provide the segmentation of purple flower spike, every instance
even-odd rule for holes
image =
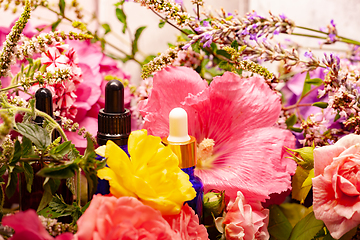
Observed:
[[[331,33],[331,34],[328,35],[330,39],[331,42],[335,42],[336,38],[335,40],[336,35]]]
[[[203,21],[203,26],[206,27],[210,27],[210,25],[208,21]]]
[[[279,28],[278,30],[277,28],[273,33],[274,35],[278,35],[280,32]]]
[[[210,47],[210,46],[212,42],[212,37],[202,46],[205,47]]]

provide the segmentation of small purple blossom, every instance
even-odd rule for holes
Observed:
[[[212,42],[212,35],[209,40],[202,46],[205,47],[210,47],[210,46]]]
[[[332,18],[331,22],[330,22],[333,27],[335,27],[336,26],[333,19]]]
[[[277,28],[273,33],[274,35],[278,35],[280,32],[279,28],[278,30]]]
[[[284,16],[286,15],[282,13],[282,14],[279,15],[279,17],[283,20],[284,20],[288,17]]]
[[[313,56],[312,52],[305,52],[304,55],[305,57],[312,58]]]
[[[206,27],[210,27],[210,25],[208,21],[203,21],[203,26]]]
[[[331,42],[335,42],[336,40],[336,35],[332,33],[328,35],[329,37]]]

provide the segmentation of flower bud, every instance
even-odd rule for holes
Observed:
[[[220,215],[223,211],[225,207],[225,193],[224,191],[218,192],[213,191],[215,190],[211,190],[211,191],[205,194],[203,199],[204,203],[203,205],[204,211],[205,216],[212,216],[216,217]]]

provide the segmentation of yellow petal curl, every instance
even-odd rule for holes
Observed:
[[[161,138],[149,135],[147,135],[147,131],[143,129],[131,133],[129,137],[128,148],[131,159],[131,161],[125,152],[112,141],[108,141],[106,145],[105,154],[108,166],[98,171],[98,177],[104,179],[109,180],[110,187],[110,191],[115,197],[128,196],[132,196],[136,197],[145,204],[161,211],[162,215],[171,215],[179,213],[184,202],[191,200],[197,195],[193,188],[188,175],[181,170],[178,166],[178,158],[169,148],[164,146],[161,142]]]

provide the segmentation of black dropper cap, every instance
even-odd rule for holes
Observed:
[[[50,90],[46,88],[40,88],[36,91],[35,96],[35,100],[36,98],[35,104],[35,108],[40,111],[44,112],[52,117],[53,117],[53,109],[52,98],[52,94]],[[42,117],[37,116],[35,120],[36,123],[41,124],[43,123],[44,118]]]
[[[120,81],[116,80],[111,80],[106,84],[105,89],[105,107],[99,111],[98,118],[98,127],[97,140],[99,145],[105,145],[108,140],[112,140],[116,144],[120,146],[123,145],[127,145],[128,138],[131,131],[131,118],[130,111],[124,107],[124,86]]]
[[[53,117],[53,107],[52,94],[50,90],[46,88],[40,88],[36,91],[35,96],[35,100],[36,98],[35,104],[35,108],[40,111],[44,112],[50,116]],[[34,119],[35,123],[41,126],[43,124],[44,118],[42,117],[38,116]],[[59,131],[55,130],[52,135],[52,141],[56,139],[60,136]],[[59,120],[58,123],[60,124]]]

